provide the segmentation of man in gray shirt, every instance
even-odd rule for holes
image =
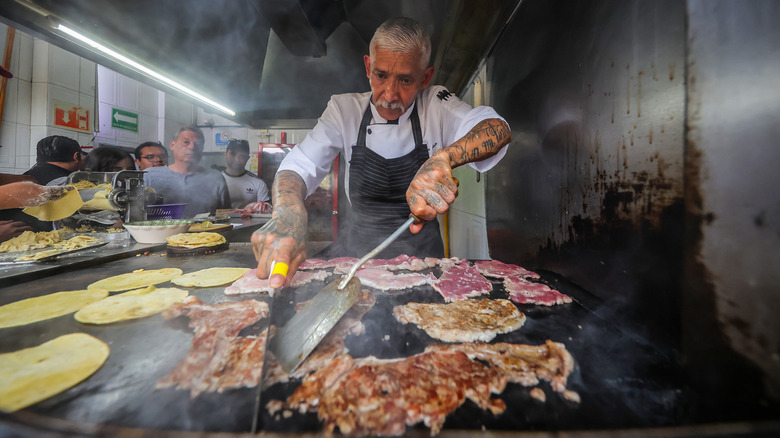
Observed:
[[[220,172],[204,168],[199,164],[203,153],[204,139],[202,131],[197,126],[186,126],[181,128],[169,145],[175,161],[170,166],[152,167],[145,169],[145,184],[164,196],[164,204],[187,203],[182,216],[189,219],[199,213],[211,213],[218,209],[225,209],[230,208],[230,199],[226,183]]]

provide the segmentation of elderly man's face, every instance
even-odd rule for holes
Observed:
[[[364,61],[372,92],[372,100],[375,105],[380,116],[387,120],[396,120],[410,107],[421,90],[428,86],[433,75],[433,67],[424,68],[420,67],[420,55],[416,53],[402,53],[376,48],[373,65],[369,55],[364,56]]]
[[[146,146],[141,149],[139,157],[136,157],[136,162],[140,171],[150,167],[158,167],[168,165],[168,156],[167,152],[164,148],[156,146]]]
[[[203,150],[204,140],[198,136],[195,132],[189,131],[183,131],[170,143],[170,147],[176,162],[195,165],[200,162]]]

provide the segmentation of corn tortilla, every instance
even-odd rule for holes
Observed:
[[[183,271],[177,268],[163,268],[155,270],[145,270],[141,269],[128,273],[110,277],[100,280],[87,286],[87,289],[104,289],[113,292],[140,288],[165,282],[182,275]]]
[[[250,268],[248,268],[213,267],[185,274],[180,277],[171,280],[172,283],[184,287],[211,287],[218,286],[234,282],[247,272]]]
[[[144,317],[160,313],[174,303],[184,300],[188,295],[187,291],[176,288],[159,288],[150,287],[145,289],[131,291],[106,298],[88,305],[79,310],[74,316],[77,321],[86,324],[105,324]]]
[[[23,212],[36,218],[42,221],[55,221],[63,219],[72,215],[84,204],[79,194],[78,190],[69,190],[64,196],[58,199],[40,206],[23,208]]]
[[[38,346],[0,355],[0,411],[13,412],[39,402],[59,393],[83,381],[101,367],[109,355],[109,345],[94,337],[83,333],[74,333],[61,336]]]
[[[108,296],[109,291],[100,289],[84,290],[59,292],[43,296],[26,299],[0,306],[0,328],[4,328],[24,325],[49,319],[72,313],[91,303],[98,301]]]

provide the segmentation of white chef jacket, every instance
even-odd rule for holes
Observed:
[[[351,158],[351,148],[357,141],[358,131],[362,117],[371,97],[371,92],[334,95],[314,128],[301,143],[292,149],[280,164],[278,171],[289,170],[296,172],[306,182],[307,196],[312,194],[330,170],[333,161],[340,152],[344,154],[346,166],[345,171],[345,190],[349,198],[349,162]],[[429,156],[439,149],[450,145],[462,137],[482,120],[493,118],[504,120],[491,107],[483,106],[473,108],[450,93],[443,86],[434,86],[423,89],[416,101],[424,143],[428,146]],[[367,130],[366,146],[381,156],[390,159],[404,156],[415,148],[410,117],[413,105],[398,119],[398,124],[390,124],[378,114],[375,106],[371,103],[373,119]],[[493,167],[506,153],[507,148],[503,147],[496,155],[482,161],[468,164],[477,171],[484,172]]]

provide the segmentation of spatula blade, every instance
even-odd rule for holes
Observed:
[[[288,374],[293,372],[313,350],[358,299],[360,288],[360,281],[356,278],[352,278],[344,288],[339,291],[338,286],[342,278],[338,278],[329,284],[319,292],[278,331],[270,341],[269,348],[281,366]]]

